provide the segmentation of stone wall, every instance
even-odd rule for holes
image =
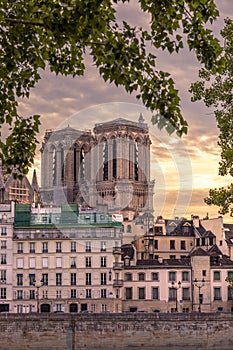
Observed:
[[[190,350],[199,349],[233,350],[233,344],[232,332],[233,322],[233,315],[228,313],[190,314],[147,314],[133,313],[131,314],[81,314],[73,315],[69,314],[27,315],[21,315],[5,314],[0,316],[0,350],[24,350],[28,349],[33,350],[64,350],[68,349],[72,350],[125,349],[129,350],[139,348],[143,350],[149,350],[156,349],[163,350],[168,349],[177,350],[183,347]]]

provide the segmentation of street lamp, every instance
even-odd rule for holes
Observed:
[[[197,280],[197,278],[195,278],[193,282],[194,282],[194,286],[198,288],[198,295],[199,305],[198,310],[200,314],[201,310],[201,306],[203,299],[202,301],[200,290],[201,292],[201,288],[204,286],[205,282],[205,281],[204,277],[202,280]]]
[[[181,288],[181,282],[179,281],[177,286],[175,288],[175,282],[173,281],[170,283],[172,284],[172,288],[176,290],[175,297],[176,305],[175,312],[179,311],[178,310],[178,295],[177,290]]]

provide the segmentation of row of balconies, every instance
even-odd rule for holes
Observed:
[[[121,247],[113,247],[112,252],[115,255],[120,255],[122,254],[121,249]],[[22,249],[18,249],[17,252],[19,254],[27,253]],[[41,253],[49,253],[48,249],[43,249],[42,248]],[[33,250],[29,250],[30,255],[31,254],[35,254],[37,252],[34,249]],[[55,253],[62,253],[62,249],[56,249]],[[106,247],[105,249],[101,248],[103,249],[100,249],[100,252],[107,252]],[[76,249],[71,249],[70,252],[74,253],[76,252]],[[91,251],[91,249],[87,249],[84,251],[90,253]],[[2,249],[7,247],[1,247]],[[70,253],[68,252],[63,252],[64,253]],[[37,254],[39,253],[38,251]]]

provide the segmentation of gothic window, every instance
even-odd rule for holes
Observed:
[[[107,140],[104,141],[103,150],[103,180],[108,180],[108,144]]]
[[[83,146],[80,151],[80,178],[83,179],[84,179],[85,173],[85,154]]]
[[[77,177],[76,166],[77,168],[76,156],[77,152],[76,154],[77,150],[75,146],[73,152],[73,158],[74,162],[73,164],[74,178],[74,183],[78,182],[77,181]]]
[[[112,165],[113,163],[112,174],[113,178],[115,178],[116,180],[117,176],[117,146],[115,138],[113,141],[113,156]]]
[[[134,180],[137,181],[138,181],[139,177],[138,176],[138,144],[139,143],[135,142],[134,147]]]
[[[61,181],[63,185],[64,183],[64,150],[65,149],[61,148]]]
[[[52,154],[52,158],[53,172],[52,171],[53,175],[53,185],[56,185],[56,179],[57,181],[56,174],[57,166],[56,151],[54,147]]]

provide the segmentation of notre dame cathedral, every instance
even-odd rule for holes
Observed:
[[[150,180],[150,144],[149,129],[141,114],[137,123],[121,118],[107,122],[95,124],[93,130],[86,132],[75,129],[69,126],[61,130],[53,131],[46,131],[41,150],[41,191],[42,201],[47,204],[52,203],[60,204],[65,203],[78,203],[81,207],[98,208],[105,208],[109,212],[120,212],[124,214],[124,218],[132,219],[135,214],[147,211],[153,214],[153,194],[154,182]]]

